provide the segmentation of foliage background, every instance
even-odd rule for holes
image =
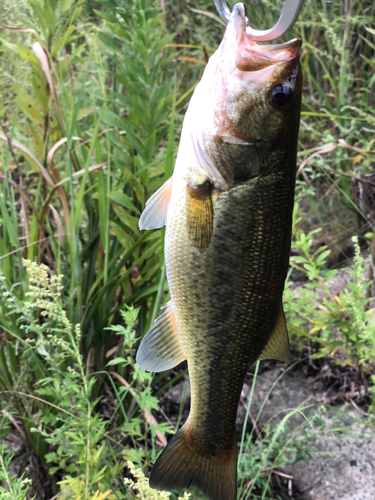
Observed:
[[[152,498],[146,483],[146,494],[122,479],[137,467],[147,473],[168,433],[176,431],[182,417],[183,403],[177,415],[162,414],[157,398],[185,376],[185,368],[154,376],[141,371],[134,363],[136,347],[168,298],[163,252],[163,231],[139,232],[138,219],[147,199],[172,174],[179,133],[188,101],[208,58],[219,44],[224,29],[216,20],[199,11],[214,13],[210,0],[181,2],[141,0],[11,0],[1,11],[0,188],[0,439],[0,493],[6,498],[62,498],[93,499]],[[298,159],[297,194],[291,267],[285,298],[292,344],[302,351],[308,342],[315,356],[324,357],[350,371],[372,388],[375,357],[375,332],[371,282],[373,278],[375,194],[374,156],[375,8],[372,1],[338,0],[331,2],[306,0],[299,21],[281,42],[296,36],[303,39],[302,63],[304,86]],[[268,470],[288,460],[286,420],[282,426],[264,433],[264,441],[242,437],[240,459],[240,498],[270,494]],[[256,0],[249,6],[252,25],[264,30],[276,21],[281,2]],[[340,294],[332,294],[326,283],[355,257],[349,285]],[[17,477],[11,459],[14,447],[29,460],[28,480]],[[249,478],[255,478],[254,485],[246,488]],[[255,453],[248,454],[252,439]]]

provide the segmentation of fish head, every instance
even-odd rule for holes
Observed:
[[[283,161],[282,156],[289,153],[289,158],[295,156],[299,127],[302,80],[299,59],[301,41],[297,39],[278,45],[259,45],[246,34],[246,16],[243,4],[236,4],[220,46],[210,59],[189,107],[189,116],[187,120],[187,129],[199,164],[208,174],[220,191],[249,178],[264,173],[265,175]],[[260,158],[269,158],[259,162]]]
[[[218,61],[220,66],[217,71],[220,76],[220,87],[214,112],[214,119],[219,135],[228,135],[251,142],[258,141],[271,144],[282,139],[290,128],[298,129],[302,82],[299,59],[299,52],[301,45],[301,40],[295,39],[287,43],[276,45],[257,45],[246,33],[246,23],[245,10],[243,4],[237,4],[233,9],[232,18],[227,28],[220,50],[221,57]]]

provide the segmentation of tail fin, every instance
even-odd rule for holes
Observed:
[[[190,437],[185,424],[173,437],[157,460],[151,472],[149,483],[152,488],[159,490],[173,491],[185,489],[194,486],[205,494],[209,500],[236,500],[237,482],[237,443],[234,435],[232,448],[215,455],[204,453],[194,445]]]

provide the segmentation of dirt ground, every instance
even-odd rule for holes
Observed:
[[[370,422],[356,402],[344,404],[340,403],[333,407],[326,407],[321,416],[321,422],[310,445],[311,459],[301,460],[284,468],[282,472],[292,477],[292,495],[288,497],[309,500],[375,500],[375,444],[374,419]],[[267,400],[256,424],[260,429],[280,411],[280,416],[273,419],[275,424],[284,415],[283,410],[310,404],[324,405],[327,392],[323,384],[317,382],[316,377],[306,377],[300,367],[286,371],[284,367],[280,366],[263,371],[256,381],[251,409],[252,418],[257,415],[266,396],[275,380],[281,376]],[[242,396],[246,404],[250,391],[250,381],[244,385]],[[243,404],[238,411],[238,422],[243,421],[246,411]],[[299,424],[304,417],[300,414],[290,423],[292,427]],[[294,497],[294,491],[299,493]]]
[[[307,362],[301,362],[288,369],[284,365],[273,362],[262,362],[255,384],[248,424],[248,432],[256,422],[258,433],[269,421],[274,428],[287,412],[299,407],[311,407],[292,417],[289,423],[291,432],[307,418],[313,420],[310,416],[316,413],[320,416],[312,424],[315,428],[306,445],[311,456],[278,470],[288,478],[279,477],[278,482],[282,487],[277,492],[283,499],[304,500],[375,500],[375,418],[366,416],[360,406],[362,387],[355,387],[352,402],[344,402],[342,393],[339,387],[330,390],[330,367],[326,363],[320,368],[323,374],[319,376],[319,370],[311,370]],[[186,399],[182,422],[187,418],[189,405],[189,385],[186,379],[166,394],[166,399],[177,408],[180,404],[181,397]],[[249,375],[244,385],[237,416],[237,428],[240,436],[247,409],[253,378]],[[270,394],[270,389],[278,378],[278,379]]]

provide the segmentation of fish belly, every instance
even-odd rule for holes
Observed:
[[[187,357],[191,387],[191,412],[187,423],[192,439],[205,452],[214,456],[233,447],[236,414],[242,385],[249,365],[257,359],[266,345],[275,324],[280,307],[289,258],[294,184],[294,176],[282,172],[255,179],[224,192],[213,198],[214,221],[211,242],[203,253],[199,252],[189,239],[187,228],[187,196],[184,190],[170,209],[166,235],[166,264],[173,311],[180,339]]]

